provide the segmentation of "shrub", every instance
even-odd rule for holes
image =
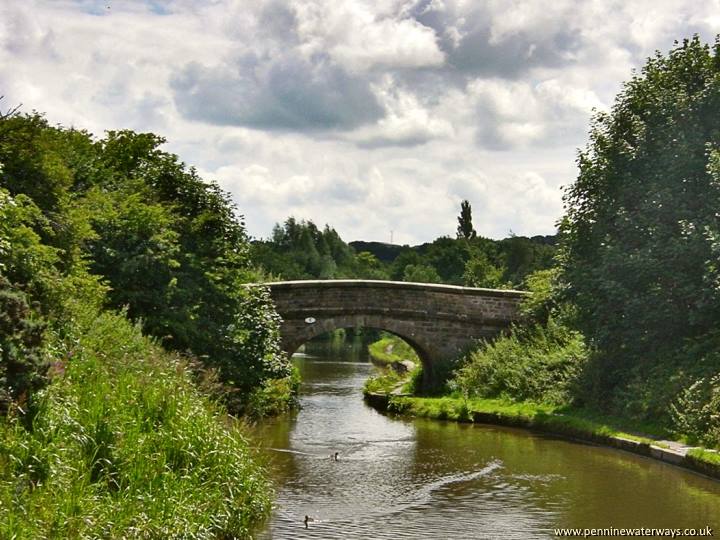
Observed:
[[[528,400],[558,404],[570,402],[572,391],[587,357],[587,350],[581,335],[550,318],[546,326],[536,325],[522,329],[517,327],[513,334],[501,337],[490,343],[483,343],[467,357],[465,363],[455,374],[455,383],[466,395],[489,398],[500,397],[515,400]]]
[[[39,317],[32,313],[25,294],[15,288],[0,274],[0,412],[5,412],[14,400],[24,402],[30,392],[34,391],[44,383],[47,364],[43,350],[45,324]]]
[[[299,371],[296,366],[292,366],[291,374],[282,378],[275,378],[267,379],[257,388],[251,393],[244,407],[245,415],[252,418],[257,418],[265,416],[275,416],[289,411],[297,406],[297,396],[301,380]]]
[[[715,447],[720,446],[720,372],[710,378],[700,378],[683,390],[671,406],[671,414],[676,434],[686,436],[692,441]]]

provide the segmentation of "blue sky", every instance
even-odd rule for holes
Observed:
[[[396,243],[415,243],[454,233],[461,199],[471,200],[477,232],[490,237],[552,233],[562,212],[561,187],[574,181],[576,150],[585,145],[592,110],[608,110],[621,85],[655,50],[668,51],[675,41],[696,33],[709,43],[720,30],[720,1],[587,1],[351,0],[137,1],[6,0],[0,4],[0,93],[4,109],[22,102],[24,110],[44,111],[50,121],[96,132],[125,128],[158,133],[169,139],[166,148],[232,193],[252,236],[269,236],[272,224],[291,215],[333,225],[343,238],[388,241],[392,229]]]

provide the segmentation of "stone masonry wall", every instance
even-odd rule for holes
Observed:
[[[446,285],[364,280],[327,280],[323,281],[296,281],[269,283],[272,297],[283,320],[281,331],[284,350],[291,354],[304,343],[316,336],[339,328],[358,327],[376,328],[394,333],[406,340],[416,349],[427,371],[431,372],[435,363],[455,356],[478,339],[495,336],[517,318],[519,302],[528,294],[520,291],[470,288]]]

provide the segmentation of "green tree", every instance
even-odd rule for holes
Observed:
[[[434,267],[442,282],[454,284],[462,284],[462,278],[466,263],[470,257],[469,242],[462,239],[454,239],[447,237],[440,237],[431,243],[424,246],[421,252],[423,257],[423,263],[428,264]]]
[[[416,250],[407,248],[400,252],[393,262],[390,269],[390,276],[392,280],[400,281],[404,280],[405,270],[409,265],[417,265],[421,263],[421,258]]]
[[[290,216],[281,227],[278,223],[274,226],[271,239],[254,243],[253,253],[258,264],[266,271],[286,279],[331,279],[342,276],[356,276],[360,270],[353,249],[342,240],[336,231],[327,225],[321,230],[311,221],[298,221]]]
[[[648,387],[648,378],[661,362],[667,368],[661,377],[666,381],[682,381],[683,345],[702,343],[717,344],[717,325],[720,314],[720,266],[718,257],[720,188],[720,39],[711,47],[702,44],[697,36],[678,45],[666,55],[658,53],[623,88],[610,112],[597,114],[593,122],[588,147],[578,155],[579,177],[565,193],[566,214],[561,223],[563,272],[568,296],[578,307],[578,323],[599,353],[591,387],[598,401],[606,405],[625,400],[636,381],[639,387]],[[678,389],[668,386],[654,393],[666,401],[658,403],[655,412],[667,409],[667,398]],[[716,363],[704,369],[720,370]],[[700,366],[696,358],[690,365]]]
[[[332,279],[335,277],[337,270],[337,265],[333,259],[330,254],[325,254],[320,257],[320,269],[317,276],[321,279]]]
[[[358,277],[368,279],[385,279],[388,277],[386,272],[384,271],[383,266],[379,259],[371,253],[367,252],[361,252],[357,254],[356,258],[358,269],[357,268]]]
[[[313,234],[313,231],[309,226],[303,227],[296,245],[296,255],[303,266],[310,275],[319,277],[322,265],[321,258],[316,246],[316,239]]]
[[[404,272],[403,281],[421,283],[441,283],[441,279],[434,267],[422,264],[415,265],[411,264],[406,266]]]
[[[289,374],[289,364],[273,340],[278,339],[271,327],[258,329],[257,324],[269,324],[275,310],[268,296],[249,297],[243,286],[253,275],[247,235],[230,197],[214,183],[205,181],[173,155],[161,150],[164,139],[153,134],[128,131],[109,132],[105,138],[96,141],[87,133],[49,126],[41,115],[0,116],[0,231],[0,270],[9,282],[3,305],[19,309],[25,301],[32,310],[16,320],[31,321],[36,313],[52,322],[52,331],[62,333],[73,327],[73,309],[81,305],[125,310],[131,318],[142,322],[144,331],[162,340],[164,346],[204,357],[206,365],[218,368],[223,381],[231,381],[245,394],[282,370],[263,368],[266,363],[286,366],[283,377]],[[13,292],[20,289],[27,297],[20,298]]]
[[[498,288],[502,283],[502,269],[495,266],[490,262],[484,252],[478,252],[472,256],[472,258],[467,261],[463,275],[463,280],[465,285],[473,287]]]
[[[470,240],[476,237],[476,232],[472,223],[472,213],[471,206],[468,200],[463,200],[461,203],[461,211],[458,217],[457,237]]]

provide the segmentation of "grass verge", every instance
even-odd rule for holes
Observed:
[[[392,412],[438,419],[459,421],[476,422],[492,421],[499,424],[539,428],[551,428],[558,432],[569,435],[582,433],[600,437],[615,436],[646,443],[652,443],[652,439],[621,430],[609,422],[604,422],[583,411],[567,409],[546,404],[537,404],[530,402],[513,402],[497,399],[472,398],[468,399],[449,397],[432,398],[414,397],[399,397],[391,400],[388,411]]]
[[[371,377],[365,382],[364,389],[364,393],[386,394],[388,395],[399,387],[407,378],[402,376],[395,371],[389,368],[387,368],[377,375]]]
[[[412,371],[404,373],[399,373],[390,367],[384,367],[376,366],[378,373],[367,380],[364,386],[364,394],[380,394],[388,396],[394,393],[409,394],[413,394],[419,386],[422,376],[422,367],[418,364]]]
[[[63,359],[55,365],[53,382],[37,396],[32,416],[11,415],[0,420],[0,538],[248,538],[257,524],[269,513],[271,489],[242,432],[228,425],[224,409],[200,395],[182,358],[166,353],[120,315],[106,314],[88,316],[86,323],[77,323],[77,335],[57,338],[54,357]]]
[[[407,360],[419,365],[420,361],[416,353],[411,346],[400,338],[386,335],[368,346],[368,352],[373,362],[379,365],[390,365],[396,362],[401,362]]]
[[[695,448],[688,451],[688,455],[691,456],[699,461],[711,464],[720,467],[720,453],[714,451],[710,451],[706,449],[699,448]]]
[[[391,413],[442,420],[482,423],[528,428],[616,447],[648,456],[654,455],[653,451],[667,447],[655,438],[667,435],[662,429],[647,424],[629,425],[620,419],[603,416],[584,410],[529,402],[514,402],[498,399],[447,397],[432,398],[426,397],[388,396],[384,402],[386,410]],[[676,463],[720,479],[720,454],[704,449],[693,449],[688,451],[687,456]],[[644,428],[645,432],[639,433],[637,428]]]

